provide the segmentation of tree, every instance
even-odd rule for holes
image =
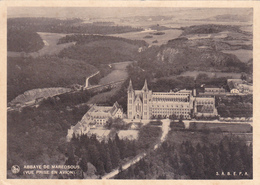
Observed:
[[[83,172],[87,172],[88,168],[87,162],[88,164],[87,158],[84,156],[83,156],[79,164]]]
[[[112,171],[112,166],[111,159],[108,151],[107,153],[107,159],[105,165],[105,171],[108,173]]]
[[[100,175],[104,175],[105,171],[103,162],[100,160],[98,160],[97,165],[97,173]]]
[[[204,162],[204,157],[202,153],[197,153],[196,157],[195,155],[193,162],[194,160],[195,172],[193,178],[200,179],[204,179],[205,177],[205,172],[204,174],[205,169]]]
[[[112,155],[110,156],[111,158],[111,160],[113,168],[114,168],[118,167],[120,159],[120,153],[118,148],[115,142],[112,143],[111,151]]]

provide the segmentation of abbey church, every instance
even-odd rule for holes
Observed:
[[[130,79],[129,86],[127,92],[128,93],[127,114],[128,119],[142,119],[146,120],[154,118],[167,118],[173,115],[178,118],[182,117],[184,119],[191,119],[192,116],[196,116],[198,117],[203,116],[208,117],[217,116],[217,111],[215,107],[215,98],[210,96],[203,96],[201,97],[196,95],[196,90],[186,90],[186,89],[175,92],[172,91],[168,92],[152,92],[152,90],[149,90],[146,79],[142,90],[134,90]]]

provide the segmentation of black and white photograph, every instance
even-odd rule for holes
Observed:
[[[253,7],[130,7],[105,6],[95,7],[54,7],[8,6],[7,11],[7,57],[7,84],[6,117],[7,122],[6,179],[79,179],[83,180],[96,179],[101,181],[107,179],[137,180],[141,179],[158,180],[247,180],[253,180],[253,45],[254,11]]]

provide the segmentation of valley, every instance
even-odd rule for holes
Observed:
[[[170,9],[164,8],[167,12],[157,12],[161,8],[149,8],[136,14],[127,9],[121,9],[118,14],[126,10],[122,17],[110,17],[94,16],[97,12],[111,13],[113,9],[89,8],[82,17],[66,18],[35,17],[13,18],[8,19],[8,28],[17,34],[17,38],[13,36],[8,40],[7,65],[7,101],[8,105],[7,120],[7,141],[8,146],[7,173],[8,178],[29,178],[24,174],[13,174],[10,169],[15,164],[21,166],[26,163],[35,164],[53,164],[80,165],[81,171],[76,176],[64,175],[54,175],[50,177],[42,175],[30,177],[35,178],[77,178],[85,179],[89,178],[142,179],[215,179],[215,171],[232,169],[225,164],[234,164],[237,171],[242,166],[252,174],[252,132],[253,98],[252,91],[231,94],[234,87],[227,82],[229,78],[241,81],[241,85],[252,87],[253,67],[253,47],[252,10],[248,9],[239,11],[235,9],[230,10],[208,9]],[[180,90],[186,89],[184,93],[191,92],[188,96],[189,101],[194,97],[193,107],[185,111],[190,117],[177,116],[173,113],[164,118],[159,114],[156,118],[149,117],[146,111],[147,120],[142,117],[130,117],[127,111],[131,106],[141,111],[138,104],[129,106],[128,92],[135,92],[133,100],[138,97],[141,104],[145,97],[142,93],[148,89],[154,92],[179,94]],[[210,103],[214,104],[216,115],[207,117],[208,109],[202,109],[203,105],[197,105],[205,90],[204,86],[213,86],[224,91],[225,95],[219,94],[210,97]],[[88,115],[94,103],[101,106],[100,112],[95,110],[92,117]],[[196,107],[204,111],[201,117],[194,117]],[[10,109],[9,105],[15,106],[23,103],[22,109]],[[36,106],[30,106],[34,100],[39,100]],[[105,120],[107,115],[114,115],[113,119]],[[17,40],[25,40],[22,44],[16,45]],[[68,141],[68,133],[71,129],[73,133]],[[84,87],[89,76],[88,87]],[[120,81],[119,85],[109,84]],[[22,38],[23,31],[27,36]],[[84,117],[86,122],[80,122]],[[92,12],[93,16],[87,16]]]

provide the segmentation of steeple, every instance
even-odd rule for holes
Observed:
[[[128,92],[134,91],[133,90],[133,88],[131,79],[130,79],[128,88]]]
[[[144,85],[142,89],[144,91],[149,91],[147,84],[147,80],[145,78],[145,82]]]

